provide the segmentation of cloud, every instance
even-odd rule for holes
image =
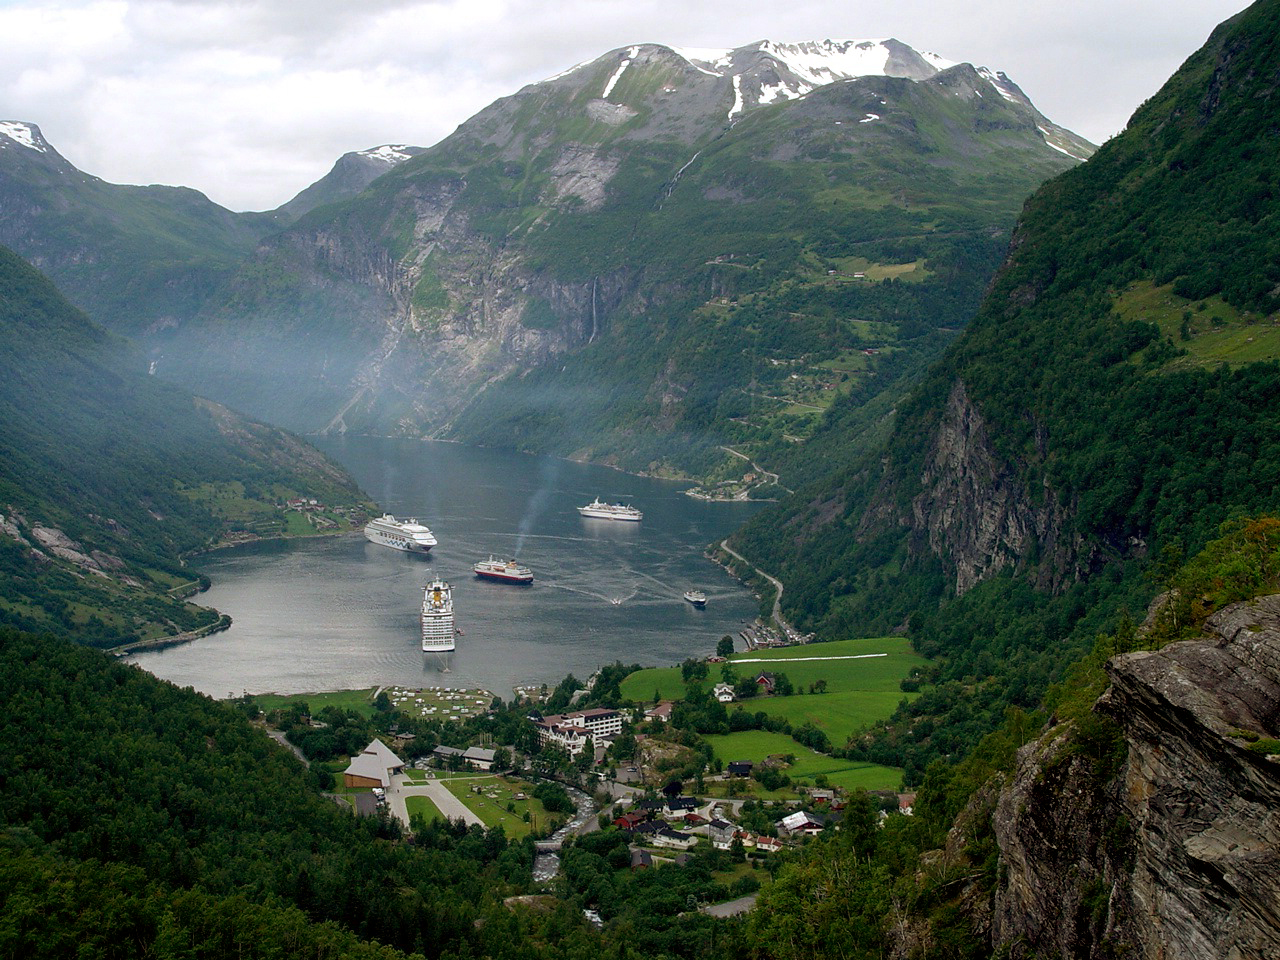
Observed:
[[[1217,0],[1133,0],[1123,9],[1101,0],[1042,6],[1000,0],[944,5],[932,0],[902,0],[895,4],[807,0],[769,7],[724,0],[678,5],[652,0],[364,0],[359,6],[344,0],[19,0],[0,7],[0,118],[37,122],[54,146],[80,168],[111,181],[132,183],[166,182],[193,186],[234,209],[272,208],[324,174],[341,153],[392,141],[431,145],[492,100],[617,47],[644,41],[727,48],[766,38],[781,40],[894,36],[919,48],[1007,71],[1049,117],[1097,141],[1119,130],[1129,115],[1238,5]]]

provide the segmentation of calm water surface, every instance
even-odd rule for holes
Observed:
[[[606,468],[451,444],[364,438],[324,439],[317,444],[346,466],[372,497],[397,517],[415,516],[430,526],[440,543],[426,558],[372,545],[359,536],[255,544],[209,555],[197,564],[214,582],[201,601],[233,616],[231,629],[180,647],[138,655],[133,660],[160,677],[216,697],[263,692],[310,692],[390,684],[483,687],[507,698],[515,684],[553,684],[571,672],[583,680],[604,662],[670,665],[690,655],[711,653],[720,636],[737,633],[757,612],[751,594],[703,555],[707,544],[720,540],[747,520],[759,505],[702,503],[682,495],[686,485],[629,476]],[[451,655],[421,653],[418,619],[423,584],[439,573],[453,586],[459,650]],[[535,572],[535,584],[523,587],[478,580],[470,567],[490,554],[517,557]],[[580,518],[575,508],[596,498],[628,502],[645,512],[640,524]],[[693,585],[705,591],[709,605],[697,611],[680,596]]]

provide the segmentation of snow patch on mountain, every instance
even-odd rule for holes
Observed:
[[[0,135],[24,147],[43,153],[47,152],[47,147],[37,128],[32,125],[16,121],[0,121]],[[0,150],[8,146],[0,140]]]
[[[866,123],[876,121],[882,119],[879,115],[872,113],[867,113],[862,119],[857,122],[862,123]]]
[[[1024,103],[1024,98],[1017,93],[1006,75],[1002,72],[996,72],[986,67],[981,67],[976,70],[980,76],[991,84],[1003,98],[1011,102]]]
[[[734,94],[734,102],[728,114],[728,118],[732,119],[744,110],[744,100],[741,85],[741,75],[735,74],[732,79]]]
[[[1088,159],[1088,154],[1082,155],[1078,152],[1070,150],[1064,144],[1065,140],[1059,132],[1038,124],[1037,129],[1041,134],[1045,142],[1049,147],[1074,159],[1083,161]]]
[[[360,156],[385,162],[391,166],[409,159],[413,156],[406,152],[407,144],[388,144],[357,152]]]
[[[600,99],[608,99],[609,95],[619,79],[628,67],[639,54],[639,47],[634,46],[629,49],[627,58],[623,59],[617,70],[610,78],[607,82]]]

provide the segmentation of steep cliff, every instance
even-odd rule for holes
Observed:
[[[1280,669],[1280,595],[1221,609],[1207,622],[1205,638],[1115,657],[1108,665],[1111,684],[1096,706],[1123,730],[1123,761],[1117,774],[1080,753],[1072,730],[1060,726],[1022,751],[1014,780],[1002,795],[994,818],[1004,877],[995,899],[993,940],[1013,957],[1107,957],[1121,955],[1167,960],[1280,956],[1280,757]]]

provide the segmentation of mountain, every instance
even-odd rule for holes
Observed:
[[[275,210],[262,213],[233,213],[187,187],[114,185],[77,169],[47,141],[36,124],[19,121],[0,121],[0,240],[48,274],[75,303],[110,330],[141,338],[180,324],[194,315],[252,252],[258,242],[313,208],[354,196],[384,172],[422,151],[420,147],[385,145],[343,155],[327,175]]]
[[[276,224],[270,215],[231,213],[189,187],[114,185],[78,170],[47,142],[35,124],[5,120],[0,123],[0,240],[52,277],[76,304],[91,312],[97,321],[116,331],[134,336],[167,326],[195,313],[204,299]]]
[[[338,159],[329,173],[303,190],[271,213],[282,223],[292,222],[312,209],[352,197],[361,192],[376,179],[394,167],[423,152],[424,148],[400,144],[389,144],[358,151],[348,152]]]
[[[182,556],[223,539],[312,530],[299,513],[292,521],[278,505],[298,495],[323,501],[336,528],[359,520],[370,507],[346,473],[297,438],[249,420],[147,375],[145,359],[131,345],[92,323],[64,299],[50,281],[9,250],[0,247],[0,354],[5,372],[0,389],[0,622],[28,629],[54,629],[73,633],[89,644],[107,646],[195,630],[218,622],[218,613],[182,602],[201,582],[198,573],[182,566]]]
[[[890,442],[853,468],[813,485],[755,522],[735,546],[787,584],[784,608],[799,624],[828,636],[909,628],[921,652],[944,658],[938,690],[914,702],[911,712],[934,715],[927,725],[900,716],[892,749],[922,770],[928,760],[980,735],[1010,705],[1030,707],[1115,617],[1144,610],[1165,570],[1204,545],[1232,517],[1274,509],[1280,469],[1280,415],[1273,400],[1280,389],[1276,223],[1280,200],[1273,188],[1280,166],[1267,138],[1280,119],[1269,67],[1280,39],[1280,5],[1267,1],[1228,22],[1134,115],[1126,130],[1081,166],[1044,185],[1027,203],[1009,253],[975,319],[899,411]],[[984,690],[981,710],[948,702],[948,693],[976,687]]]
[[[792,45],[763,43],[730,51],[682,51],[649,43],[620,49],[491,104],[445,140],[380,177],[354,199],[313,210],[292,227],[268,239],[195,321],[151,338],[160,374],[294,429],[439,436],[597,460],[644,472],[701,476],[723,494],[747,489],[742,456],[780,473],[833,403],[878,412],[849,430],[868,437],[883,429],[885,411],[865,403],[902,387],[968,320],[1007,243],[1009,227],[1024,197],[1044,179],[1072,166],[1092,148],[1048,121],[1000,74],[916,53],[896,40]]]

